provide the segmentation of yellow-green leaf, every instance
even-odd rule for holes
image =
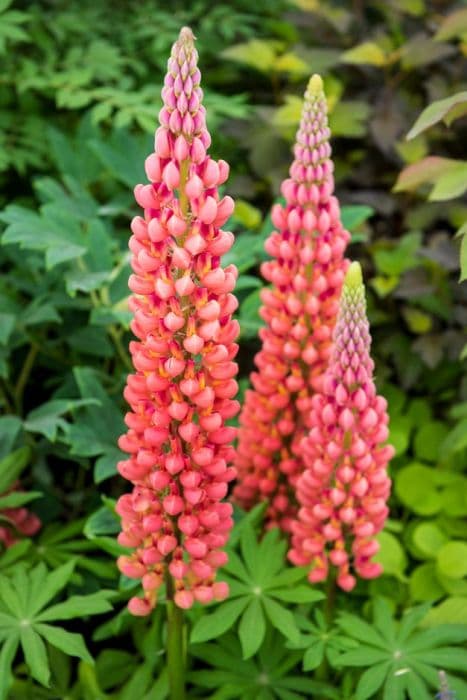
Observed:
[[[405,140],[400,141],[395,144],[396,149],[399,154],[407,164],[412,164],[425,157],[428,149],[425,135],[420,135],[419,137],[409,141]]]
[[[298,76],[308,75],[310,72],[310,66],[302,59],[297,55],[292,52],[287,52],[276,58],[274,65],[274,70],[277,72],[283,72]]]
[[[377,66],[381,66],[385,65],[387,58],[385,53],[377,43],[369,41],[361,44],[343,53],[341,57],[342,62],[353,64],[364,64]]]
[[[388,532],[381,532],[377,538],[380,545],[380,550],[374,558],[374,561],[381,564],[385,574],[394,576],[404,582],[406,579],[404,572],[408,562],[404,550],[396,537]]]
[[[407,135],[407,139],[411,139],[438,122],[442,120],[449,125],[453,120],[453,118],[458,118],[467,113],[467,91],[463,91],[441,100],[437,100],[424,109],[417,119],[414,125]]]
[[[261,211],[246,201],[241,199],[236,199],[234,218],[239,221],[248,229],[254,229],[258,227],[262,220]]]
[[[360,137],[366,133],[367,127],[366,123],[370,112],[370,107],[366,102],[360,101],[338,101],[329,117],[329,122],[332,134],[335,136]]]
[[[439,41],[450,40],[450,39],[460,37],[467,32],[467,8],[462,8],[446,16],[434,37],[435,40]]]
[[[402,311],[402,313],[409,329],[414,333],[419,334],[423,334],[429,332],[432,327],[432,317],[428,314],[412,307],[405,307]]]
[[[268,72],[273,70],[279,48],[282,43],[273,40],[259,39],[252,39],[250,41],[232,46],[222,52],[223,57],[251,66],[260,71],[264,72]]]
[[[429,201],[442,201],[462,196],[467,189],[467,161],[465,162],[457,162],[455,167],[450,170],[437,179],[433,188],[429,196]]]
[[[433,183],[443,175],[456,169],[460,162],[452,159],[436,156],[429,156],[419,161],[408,166],[402,170],[393,189],[394,192],[405,191],[411,191],[426,183]]]
[[[297,126],[300,120],[301,112],[303,107],[303,103],[302,99],[294,95],[285,95],[285,103],[275,111],[272,121],[275,126],[281,130]]]
[[[399,281],[399,277],[394,275],[395,276],[376,276],[369,282],[377,294],[380,298],[384,298],[394,290],[397,285]]]

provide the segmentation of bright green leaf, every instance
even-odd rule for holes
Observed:
[[[262,608],[258,598],[253,598],[244,612],[241,617],[238,630],[243,652],[243,658],[247,659],[254,655],[262,644],[266,630],[266,625]]]
[[[435,557],[438,551],[447,541],[447,537],[435,523],[429,522],[424,522],[415,527],[412,533],[412,538],[415,545],[420,552],[425,556],[429,558]]]
[[[416,602],[432,602],[439,599],[445,595],[445,589],[441,586],[436,574],[436,570],[434,564],[428,563],[415,568],[410,577],[409,584],[411,598]]]
[[[0,461],[0,495],[6,492],[18,478],[21,473],[27,465],[31,456],[31,451],[29,447],[22,447],[8,455]]]
[[[389,663],[379,663],[373,666],[364,672],[360,678],[357,687],[355,696],[356,700],[366,700],[369,698],[374,697],[374,694],[380,689],[384,682],[389,665]]]
[[[460,541],[450,541],[443,545],[437,553],[436,558],[437,568],[442,575],[454,578],[462,578],[467,575],[467,543]]]
[[[392,575],[402,581],[406,581],[405,571],[408,561],[404,550],[396,537],[388,532],[382,532],[376,537],[380,545],[380,550],[374,558],[374,561],[381,564],[383,568],[383,573],[387,575]]]
[[[413,138],[439,121],[444,120],[448,125],[450,122],[449,115],[452,110],[463,104],[463,113],[467,113],[467,91],[456,93],[456,94],[444,99],[435,101],[425,108],[418,118],[414,125],[407,135],[407,139]],[[460,115],[456,109],[456,117],[462,116],[462,112]]]
[[[248,604],[249,599],[245,597],[239,599],[222,603],[220,605],[215,612],[204,616],[197,620],[192,630],[191,637],[191,643],[200,643],[218,637],[229,629],[236,621]]]
[[[82,635],[69,632],[63,629],[44,624],[37,624],[34,629],[51,644],[68,655],[75,656],[92,664],[93,660],[86,647]]]
[[[1,645],[0,654],[0,700],[7,700],[8,696],[7,695],[10,685],[11,679],[11,668],[15,657],[19,642],[19,638],[17,634],[11,634],[5,642]]]
[[[20,630],[20,639],[26,662],[30,670],[32,677],[39,681],[42,685],[49,686],[50,670],[45,645],[41,638],[32,628],[28,620],[26,625],[25,623]]]
[[[300,638],[299,630],[298,630],[294,616],[291,612],[268,597],[262,597],[262,603],[267,615],[272,625],[277,629],[293,643],[297,644]]]
[[[54,605],[37,615],[36,620],[42,622],[58,620],[65,620],[77,617],[85,617],[89,615],[104,613],[112,610],[112,606],[108,601],[109,591],[99,591],[99,592],[87,595],[78,596],[72,596],[64,602]]]

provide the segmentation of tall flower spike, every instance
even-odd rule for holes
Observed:
[[[179,608],[189,608],[195,600],[204,603],[227,596],[227,584],[215,581],[216,570],[228,560],[222,549],[232,526],[232,505],[221,502],[236,471],[232,466],[234,429],[224,423],[238,412],[236,373],[238,322],[231,319],[238,303],[232,294],[238,273],[233,265],[221,267],[221,257],[233,244],[233,234],[220,228],[233,212],[233,199],[219,196],[218,188],[228,177],[228,163],[211,159],[206,152],[211,140],[206,127],[197,57],[191,30],[184,27],[172,49],[162,94],[164,105],[160,113],[160,127],[155,134],[155,151],[146,159],[146,171],[151,184],[135,186],[135,196],[145,215],[132,220],[130,245],[133,274],[130,278],[132,320],[131,329],[138,339],[129,345],[136,373],[129,375],[124,395],[132,410],[124,417],[129,431],[119,439],[119,446],[131,456],[118,464],[119,473],[134,484],[133,492],[118,499],[117,510],[123,520],[119,543],[135,549],[131,555],[119,557],[118,566],[125,575],[141,580],[145,597],[130,599],[129,608],[134,615],[147,615],[156,603],[158,589],[165,580],[168,594]]]
[[[306,468],[297,485],[297,497],[301,505],[297,519],[292,525],[292,546],[288,558],[296,565],[310,567],[309,580],[317,583],[327,578],[330,563],[337,568],[337,583],[343,590],[351,590],[357,581],[351,570],[364,579],[377,577],[381,572],[380,565],[370,561],[379,548],[375,536],[383,527],[388,513],[387,500],[389,496],[391,483],[387,473],[387,465],[394,453],[393,446],[383,445],[388,437],[387,400],[377,395],[372,377],[374,366],[369,354],[371,341],[366,313],[365,293],[360,265],[353,261],[348,270],[343,287],[339,316],[335,329],[332,357],[324,379],[322,391],[312,398],[311,431],[301,442]]]
[[[350,235],[342,227],[338,200],[333,196],[334,184],[326,101],[320,76],[313,74],[306,90],[303,111],[294,149],[295,158],[290,169],[290,177],[283,182],[281,189],[286,201],[285,207],[278,204],[272,208],[272,220],[277,230],[272,232],[264,247],[273,259],[263,264],[262,274],[273,286],[263,290],[260,314],[266,325],[260,331],[262,348],[254,360],[258,370],[251,375],[253,389],[247,391],[240,419],[237,465],[239,479],[234,494],[239,505],[248,509],[261,500],[268,501],[267,526],[278,525],[288,532],[296,507],[294,494],[296,482],[303,468],[300,443],[307,430],[313,392],[321,388],[322,375],[328,361],[333,327],[337,316],[339,295],[348,263],[343,256]]]

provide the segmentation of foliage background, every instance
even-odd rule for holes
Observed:
[[[385,576],[338,600],[338,607],[370,614],[369,600],[381,596],[395,615],[418,602],[435,604],[421,616],[422,624],[467,623],[467,383],[465,368],[466,287],[459,284],[459,245],[453,234],[465,224],[467,205],[462,199],[467,180],[461,147],[466,137],[466,119],[458,118],[449,128],[439,123],[409,142],[404,138],[421,111],[430,103],[466,89],[467,9],[463,3],[419,0],[346,1],[270,0],[219,2],[119,2],[110,6],[102,0],[43,0],[39,2],[0,0],[0,202],[3,233],[0,251],[0,455],[6,474],[13,463],[23,465],[22,488],[41,494],[29,505],[43,520],[42,532],[0,558],[0,567],[7,579],[42,562],[52,571],[73,560],[75,569],[64,570],[52,598],[67,585],[68,596],[102,594],[94,608],[83,605],[68,628],[84,635],[92,656],[77,648],[57,647],[82,658],[76,665],[48,640],[53,690],[42,690],[28,672],[20,653],[12,659],[1,651],[0,666],[15,666],[14,698],[63,697],[90,698],[143,696],[157,677],[154,697],[165,697],[162,651],[163,620],[158,614],[152,625],[130,619],[123,609],[131,583],[119,577],[115,568],[117,522],[112,511],[113,500],[127,487],[115,472],[124,406],[121,396],[128,365],[128,221],[136,212],[131,188],[144,180],[143,161],[151,149],[167,55],[181,25],[190,24],[197,37],[214,154],[232,164],[227,190],[238,202],[231,224],[239,237],[229,260],[240,268],[241,374],[244,389],[257,347],[259,263],[263,257],[262,243],[272,228],[267,214],[287,171],[304,88],[311,72],[322,73],[329,102],[338,194],[352,239],[349,255],[362,261],[366,278],[378,387],[390,400],[391,440],[398,450],[391,467],[394,481],[390,521],[381,539]],[[256,684],[278,643],[268,626],[261,656],[244,671],[256,697],[275,697]],[[355,693],[358,674],[348,675],[340,665],[333,675],[342,684],[339,697],[378,697]],[[199,646],[193,669],[211,669],[217,654]],[[110,606],[102,590],[113,591],[114,614],[83,621],[84,612],[104,613]],[[22,643],[30,669],[44,663],[45,648],[36,653]],[[224,636],[225,655],[242,656],[234,637]],[[457,171],[425,159],[430,155],[457,160]],[[277,697],[308,697],[300,682]],[[299,676],[304,651],[287,656]],[[216,689],[204,670],[198,670],[197,684]],[[214,690],[212,697],[249,697],[247,693],[222,695]]]

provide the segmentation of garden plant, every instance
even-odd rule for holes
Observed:
[[[467,452],[466,309],[467,243],[465,194],[467,173],[460,146],[465,136],[467,9],[450,2],[315,3],[311,0],[196,2],[117,4],[110,26],[106,2],[5,1],[0,3],[0,51],[4,62],[1,118],[0,383],[0,700],[149,700],[222,699],[443,700],[467,697]]]

